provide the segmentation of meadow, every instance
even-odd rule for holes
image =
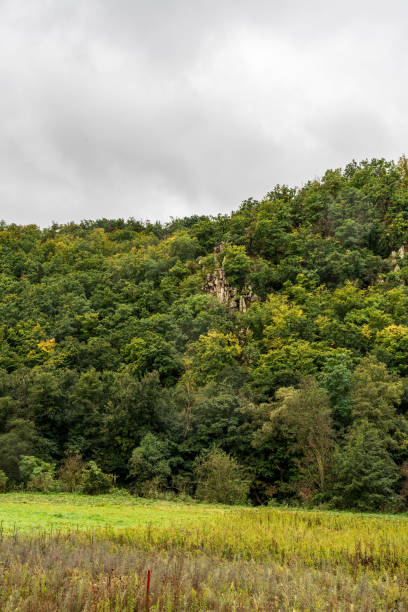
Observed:
[[[5,611],[50,612],[58,610],[112,612],[146,610],[146,571],[151,570],[151,584],[147,609],[172,611],[185,610],[408,610],[408,519],[403,515],[368,515],[274,508],[254,508],[144,500],[133,497],[11,493],[0,497],[0,519],[2,526],[0,545],[0,610]]]

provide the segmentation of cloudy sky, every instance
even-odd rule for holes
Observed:
[[[319,0],[0,0],[0,217],[9,222],[41,224],[102,217],[133,217],[153,220],[198,213],[228,212],[249,196],[261,197],[277,183],[299,185],[355,158],[385,157],[395,159],[408,150],[408,3],[400,0]]]

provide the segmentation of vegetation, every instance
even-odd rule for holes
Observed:
[[[0,502],[0,515],[6,519],[0,541],[0,558],[3,565],[0,577],[0,606],[2,610],[70,611],[85,610],[145,610],[147,570],[151,571],[150,610],[238,610],[391,610],[405,610],[408,606],[408,597],[406,587],[408,534],[406,517],[401,515],[386,516],[260,507],[256,508],[149,501],[128,495],[92,496],[65,494],[14,493],[2,495]],[[22,516],[23,520],[17,532],[11,522]]]
[[[249,489],[249,483],[235,459],[221,450],[215,450],[205,454],[197,460],[195,468],[197,484],[196,494],[198,499],[209,502],[216,502],[232,504],[244,504],[247,500]]]
[[[196,216],[159,223],[100,219],[45,228],[0,224],[0,450],[1,489],[86,491],[95,494],[117,485],[142,495],[163,496],[169,493],[233,503],[247,499],[251,504],[284,503],[389,511],[403,510],[407,507],[408,417],[408,185],[404,158],[397,164],[380,159],[349,164],[344,170],[332,170],[298,190],[278,185],[260,201],[249,199],[230,215]],[[210,470],[198,468],[205,459],[207,467],[223,461],[224,482],[215,483]],[[227,484],[242,482],[232,495]]]

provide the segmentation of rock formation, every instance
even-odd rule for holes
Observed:
[[[249,285],[245,286],[241,292],[235,287],[231,286],[226,277],[223,267],[215,268],[214,272],[207,274],[204,290],[216,296],[220,303],[232,310],[238,310],[245,313],[247,309],[253,302],[257,301],[258,297],[254,294],[251,286]],[[217,254],[222,253],[224,245],[221,244],[213,250]]]

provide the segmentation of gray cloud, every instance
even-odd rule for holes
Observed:
[[[150,0],[88,0],[82,3],[71,0],[0,0],[0,216],[8,221],[44,224],[87,218],[128,216],[165,220],[171,216],[229,211],[250,195],[260,197],[278,182],[298,185],[348,161],[375,156],[396,158],[407,150],[407,39],[405,33],[408,9],[403,1],[377,2],[274,0],[205,0]]]

